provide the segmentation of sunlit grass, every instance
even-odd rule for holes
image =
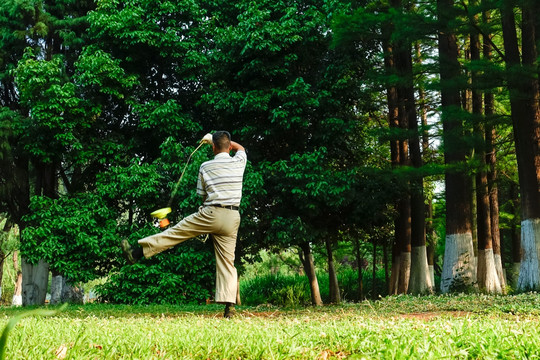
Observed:
[[[268,306],[252,307],[239,307],[238,316],[231,320],[222,319],[222,306],[129,306],[99,305],[71,306],[53,317],[28,317],[20,320],[11,332],[7,342],[7,358],[12,359],[233,359],[365,359],[414,358],[420,359],[461,358],[530,358],[540,353],[540,298],[536,293],[509,297],[475,296],[389,297],[380,301],[313,308],[282,309]],[[26,309],[0,308],[0,319],[4,327],[10,318]]]

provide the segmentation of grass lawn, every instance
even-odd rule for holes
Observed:
[[[238,307],[238,315],[232,320],[222,319],[222,306],[212,305],[190,306],[129,306],[94,304],[80,306],[72,305],[53,316],[32,316],[21,319],[9,334],[6,351],[6,359],[343,359],[455,359],[506,359],[537,358],[540,353],[540,296],[536,294],[523,294],[515,296],[492,296],[474,295],[418,297],[400,296],[384,298],[379,301],[345,305],[288,309],[267,306],[251,307]],[[0,308],[0,319],[4,327],[9,319],[29,309]]]

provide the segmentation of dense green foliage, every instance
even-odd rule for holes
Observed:
[[[338,1],[286,3],[282,2],[165,2],[135,0],[121,3],[113,1],[56,7],[45,1],[34,9],[47,21],[35,24],[34,43],[20,40],[21,54],[12,59],[13,79],[20,95],[11,102],[21,121],[6,123],[13,140],[10,156],[22,156],[40,174],[50,173],[49,178],[27,178],[26,193],[35,195],[27,209],[21,209],[23,224],[22,252],[31,263],[45,258],[53,270],[73,281],[88,281],[114,270],[111,285],[136,278],[137,272],[172,274],[183,265],[176,256],[171,261],[149,262],[147,268],[119,268],[117,241],[141,232],[149,223],[149,212],[166,204],[184,162],[197,140],[206,132],[219,129],[231,130],[234,138],[248,148],[250,162],[246,172],[242,208],[241,253],[257,251],[268,246],[283,248],[305,241],[318,241],[325,235],[336,237],[351,224],[366,222],[364,213],[352,213],[353,204],[366,197],[365,175],[359,166],[370,163],[370,152],[363,153],[364,146],[374,145],[366,131],[371,126],[368,118],[359,118],[360,109],[375,110],[368,101],[372,95],[361,90],[362,73],[371,60],[368,48],[360,51],[338,51],[331,49],[331,13],[346,11],[348,4]],[[196,168],[210,155],[202,150],[196,154],[173,201],[172,222],[197,209],[198,201],[194,194]],[[108,289],[108,300],[149,302],[151,297],[135,300],[137,292],[114,297]],[[6,25],[18,4],[13,9],[6,5],[2,8]],[[370,204],[385,207],[385,200],[374,199]],[[78,13],[78,22],[60,22]],[[158,286],[149,292],[165,296]],[[20,24],[32,22],[31,18],[22,18]]]
[[[106,283],[96,288],[100,300],[113,303],[134,304],[170,304],[203,303],[208,299],[213,299],[215,279],[215,264],[214,257],[210,242],[204,246],[197,246],[193,240],[188,244],[186,243],[153,258],[134,265],[124,266],[117,272],[112,274]]]
[[[425,177],[426,198],[445,172],[475,175],[487,167],[476,154],[486,145],[484,136],[476,131],[478,124],[493,127],[498,134],[493,145],[500,177],[501,218],[505,264],[511,264],[509,240],[518,228],[516,160],[507,87],[514,71],[538,74],[525,68],[503,70],[500,6],[507,3],[519,9],[514,2],[483,1],[480,7],[466,1],[457,5],[450,26],[457,34],[459,48],[469,50],[471,31],[482,35],[493,34],[494,59],[459,58],[459,76],[441,85],[435,37],[441,30],[435,3],[371,1],[307,0],[226,1],[110,0],[91,1],[11,0],[0,3],[0,213],[21,227],[21,252],[30,264],[46,259],[52,271],[66,277],[71,282],[84,282],[109,275],[108,282],[99,289],[104,301],[138,304],[200,302],[212,296],[213,261],[209,246],[190,242],[140,265],[126,267],[117,245],[123,237],[132,242],[155,231],[149,212],[171,204],[171,222],[179,221],[200,206],[195,187],[198,166],[213,156],[208,146],[195,153],[177,192],[172,193],[185,163],[205,133],[225,129],[248,150],[237,257],[256,262],[261,249],[277,252],[308,243],[319,258],[316,265],[326,270],[324,242],[352,244],[335,248],[362,262],[368,255],[353,253],[369,242],[379,247],[371,262],[390,264],[398,212],[396,201],[410,196],[410,180]],[[425,96],[415,102],[418,113],[425,111],[426,123],[417,128],[389,125],[388,89],[410,83]],[[282,305],[307,303],[305,285],[298,281],[266,284],[267,277],[245,295],[249,302],[274,302]],[[439,148],[443,133],[440,118],[440,91],[450,87],[463,93],[463,107],[449,115],[456,117],[465,130]],[[391,142],[410,140],[424,134],[423,167],[393,163]],[[415,45],[410,74],[387,66],[388,44],[395,45],[396,52]],[[469,96],[473,90],[494,94],[496,112],[490,115],[472,114]],[[435,204],[435,234],[427,233],[430,245],[445,235],[444,200]],[[339,279],[344,300],[360,301],[353,272]],[[466,152],[465,160],[445,167],[442,152],[454,146]],[[434,259],[439,270],[445,244],[437,244]],[[490,11],[495,21],[476,24],[474,19]],[[328,298],[328,278],[319,275],[324,300]],[[376,292],[383,296],[387,290],[379,273]],[[470,86],[471,73],[479,74],[479,81]],[[366,279],[364,295],[371,295],[371,284]]]
[[[84,194],[77,197],[65,197],[55,200],[44,197],[36,197],[32,198],[30,215],[26,216],[26,221],[31,224],[39,224],[39,226],[31,226],[26,229],[25,240],[21,245],[21,251],[25,253],[29,262],[36,262],[43,259],[51,265],[51,271],[58,274],[65,274],[69,281],[76,283],[93,280],[97,277],[107,275],[111,268],[118,261],[114,260],[118,252],[115,248],[117,241],[114,235],[116,223],[111,210],[107,208],[102,198],[92,194]]]
[[[285,307],[295,307],[306,306],[310,304],[311,300],[309,285],[305,276],[301,275],[287,275],[277,274],[259,275],[253,278],[242,280],[241,278],[240,287],[242,299],[242,304],[250,306],[256,306],[260,304],[268,304]],[[341,300],[345,302],[358,302],[364,300],[359,296],[358,274],[357,270],[349,268],[343,268],[338,274],[338,278],[341,294]],[[371,271],[362,271],[362,276],[363,296],[367,298],[373,298],[373,281]],[[387,296],[387,291],[384,270],[380,270],[376,272],[375,285],[375,296]],[[329,303],[329,286],[328,277],[320,271],[318,275],[321,297],[325,303]]]

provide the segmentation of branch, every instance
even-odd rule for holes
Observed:
[[[483,36],[483,39],[488,41],[493,48],[500,56],[503,60],[503,61],[507,62],[506,56],[505,55],[492,40],[491,37],[484,33],[484,32],[473,20],[469,15],[468,7],[464,1],[465,0],[461,0],[460,2],[464,8],[467,14],[467,18],[469,19],[470,23],[470,24],[477,32]]]
[[[69,180],[69,179],[65,173],[65,172],[62,166],[60,166],[60,174],[65,186],[68,193],[71,193],[71,184]]]

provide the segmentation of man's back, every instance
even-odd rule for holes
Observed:
[[[233,158],[227,152],[222,152],[216,155],[214,159],[206,162],[201,165],[199,172],[197,188],[197,193],[204,198],[204,206],[216,205],[235,206],[239,206],[241,201],[242,191],[243,174],[246,166],[247,158],[245,151],[239,150]]]

